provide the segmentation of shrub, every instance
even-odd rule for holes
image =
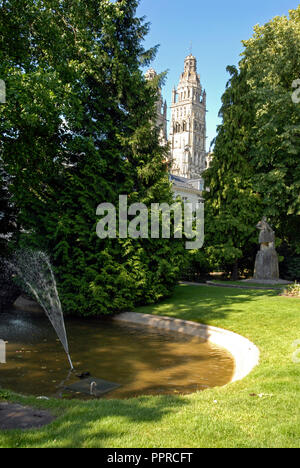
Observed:
[[[296,297],[300,297],[300,284],[298,283],[294,283],[296,284],[290,285],[286,288],[285,293],[287,295]]]
[[[187,252],[187,257],[185,265],[181,273],[180,278],[182,281],[186,281],[199,282],[206,279],[209,275],[210,269],[210,265],[205,253],[203,250],[196,250]]]
[[[287,256],[284,260],[280,267],[281,272],[282,276],[283,277],[289,280],[298,281],[300,281],[300,257],[298,256]]]

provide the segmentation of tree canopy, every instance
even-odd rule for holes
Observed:
[[[276,17],[263,26],[255,26],[253,35],[248,41],[243,41],[244,49],[238,68],[228,67],[231,76],[222,99],[222,107],[220,112],[223,122],[219,127],[215,143],[213,163],[204,175],[206,184],[211,189],[207,194],[206,208],[207,216],[207,236],[206,249],[214,263],[232,265],[238,260],[242,262],[252,255],[257,241],[256,225],[262,215],[266,215],[276,230],[279,244],[286,244],[294,254],[300,253],[300,241],[299,237],[300,217],[300,105],[292,101],[292,83],[300,77],[300,7],[290,12],[289,17]]]
[[[118,207],[119,194],[127,194],[131,202],[139,201],[148,205],[155,202],[170,202],[172,198],[165,162],[166,150],[159,145],[158,131],[151,123],[155,114],[156,85],[145,80],[142,70],[154,57],[157,48],[146,51],[142,44],[149,27],[142,18],[136,18],[137,0],[108,1],[54,0],[0,0],[0,77],[4,77],[7,90],[7,104],[0,108],[1,157],[5,168],[11,179],[10,190],[19,212],[18,220],[22,227],[21,243],[45,250],[50,254],[55,265],[64,310],[71,313],[88,314],[115,312],[143,303],[154,301],[169,294],[176,282],[184,255],[183,243],[179,240],[111,239],[101,240],[96,235],[96,210],[98,203],[109,202]]]

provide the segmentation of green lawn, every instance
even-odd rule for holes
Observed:
[[[171,396],[147,397],[125,400],[102,400],[86,402],[52,400],[48,402],[14,396],[11,400],[35,405],[40,408],[49,408],[59,416],[57,420],[43,430],[0,432],[0,447],[153,447],[300,447],[300,365],[293,362],[292,358],[294,341],[300,338],[300,303],[298,298],[279,297],[277,291],[259,291],[228,288],[187,286],[183,285],[177,288],[173,297],[155,306],[139,308],[138,312],[172,316],[222,327],[244,335],[255,343],[261,351],[261,362],[250,375],[240,382],[186,396]]]

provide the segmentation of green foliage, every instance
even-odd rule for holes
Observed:
[[[300,77],[300,5],[296,10],[292,10],[289,17],[277,17],[262,27],[255,26],[253,38],[244,42],[245,49],[240,67],[245,71],[250,89],[249,93],[255,103],[255,118],[252,122],[252,127],[251,131],[254,137],[249,156],[249,160],[255,171],[253,182],[254,189],[261,194],[264,211],[271,220],[279,237],[287,241],[296,252],[300,252],[299,230],[300,226],[300,117],[300,105],[292,102],[292,82]]]
[[[267,216],[276,231],[278,243],[285,242],[295,252],[299,252],[300,178],[300,133],[300,104],[296,105],[292,100],[292,82],[299,77],[300,63],[300,6],[295,10],[290,12],[290,17],[277,17],[265,25],[255,27],[253,38],[243,42],[245,49],[238,68],[228,67],[231,77],[222,99],[222,107],[220,112],[223,122],[219,127],[214,150],[214,159],[211,167],[205,174],[206,185],[210,187],[206,206],[207,234],[206,251],[215,263],[229,266],[238,261],[243,263],[245,258],[253,253],[257,238],[255,226],[263,214]]]
[[[8,400],[10,397],[11,396],[9,392],[4,390],[1,390],[0,388],[0,401],[3,400]]]
[[[283,263],[281,266],[281,271],[283,272],[283,276],[288,279],[300,281],[300,257],[298,256],[286,256]]]
[[[205,181],[210,190],[206,194],[206,236],[205,249],[212,264],[217,268],[232,269],[237,260],[241,259],[247,255],[247,250],[253,248],[253,244],[257,244],[256,224],[261,214],[261,202],[260,197],[252,188],[251,179],[254,171],[249,165],[247,159],[251,142],[251,138],[248,131],[248,126],[253,117],[252,105],[248,105],[246,98],[248,87],[243,74],[238,72],[234,67],[228,67],[231,77],[226,90],[222,98],[222,107],[219,114],[223,119],[223,123],[218,129],[218,135],[215,142],[214,156],[211,166],[204,174]]]
[[[211,266],[209,263],[207,256],[203,250],[192,250],[187,252],[187,261],[185,266],[182,270],[180,277],[182,281],[196,281],[194,282],[203,281],[208,275],[211,270]]]
[[[46,250],[51,255],[58,279],[60,292],[65,312],[86,315],[115,312],[129,308],[136,304],[153,302],[169,294],[177,280],[184,253],[183,242],[176,240],[136,240],[128,239],[100,240],[96,235],[96,207],[104,201],[118,206],[119,195],[128,194],[130,203],[138,201],[146,204],[171,201],[172,197],[165,165],[166,150],[159,146],[157,130],[151,124],[155,110],[156,90],[154,84],[146,82],[140,68],[141,64],[148,65],[155,53],[155,48],[146,52],[141,44],[149,26],[135,16],[137,1],[128,0],[91,2],[50,0],[46,1],[12,0],[1,3],[0,40],[5,45],[0,52],[0,76],[5,77],[7,88],[7,105],[0,109],[1,137],[1,154],[7,171],[12,178],[11,187],[14,202],[19,210],[19,220],[25,232],[20,243]]]
[[[295,282],[295,284],[291,285],[288,286],[285,291],[285,294],[291,296],[300,297],[300,284]]]

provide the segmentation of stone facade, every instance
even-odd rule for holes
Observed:
[[[158,89],[158,93],[156,115],[156,124],[160,131],[160,142],[163,147],[167,144],[167,102],[163,100],[162,93],[161,89]],[[156,79],[157,75],[156,71],[152,68],[151,68],[146,72],[145,76],[147,80],[151,80]]]
[[[206,152],[206,92],[202,88],[197,70],[197,60],[193,55],[189,55],[184,62],[184,70],[180,78],[178,87],[173,90],[172,95],[170,128],[169,137],[167,135],[167,103],[163,99],[161,89],[158,89],[158,93],[156,119],[156,124],[160,131],[160,141],[162,145],[166,145],[169,141],[170,149],[169,159],[170,165],[170,180],[172,183],[174,198],[181,197],[184,202],[192,203],[195,208],[204,201],[202,195],[204,188],[204,182],[201,176],[202,172],[208,167],[209,162],[209,158]],[[145,75],[147,80],[152,80],[157,78],[157,73],[151,67]]]
[[[197,179],[201,178],[201,173],[206,169],[206,92],[202,88],[197,70],[197,60],[193,55],[189,55],[184,62],[184,71],[181,75],[178,87],[174,89],[172,94],[171,115],[171,121],[169,139],[171,150],[171,170],[172,174],[189,179]]]
[[[179,195],[184,203],[191,203],[193,207],[194,212],[199,205],[199,204],[204,202],[203,196],[202,196],[204,188],[204,183],[203,179],[187,179],[170,173],[170,180],[172,183],[173,192],[175,200]]]

